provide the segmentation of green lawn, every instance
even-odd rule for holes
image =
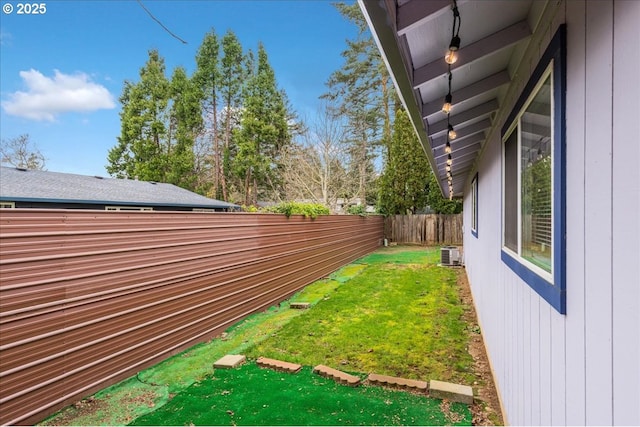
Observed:
[[[42,425],[118,425],[129,424],[178,425],[343,425],[354,424],[383,425],[471,424],[470,411],[463,405],[440,408],[441,401],[406,393],[365,386],[353,389],[309,373],[312,366],[322,364],[365,377],[370,372],[423,380],[434,379],[471,384],[474,378],[471,372],[472,358],[467,352],[468,330],[462,316],[465,308],[460,303],[455,270],[437,266],[440,250],[410,247],[384,248],[307,287],[292,298],[291,302],[310,302],[313,308],[306,310],[291,310],[286,302],[249,318],[229,329],[224,337],[194,347],[60,412],[47,420]],[[303,372],[297,375],[283,374],[257,368],[252,360],[260,356],[275,358],[305,365]],[[239,370],[213,372],[212,363],[225,354],[246,354],[251,361]],[[351,412],[344,412],[350,407],[357,408]]]
[[[421,248],[416,250],[381,251],[357,261],[367,266],[360,273],[320,301],[307,313],[293,319],[267,339],[246,350],[246,355],[256,358],[261,356],[285,360],[311,366],[321,364],[357,372],[376,373],[415,379],[432,379],[468,383],[473,380],[470,371],[473,360],[466,351],[467,339],[466,324],[462,319],[463,309],[459,300],[455,271],[437,266],[439,252]]]
[[[296,374],[282,373],[257,367],[253,362],[238,369],[216,371],[214,375],[196,383],[178,395],[163,407],[134,421],[132,425],[298,425],[470,425],[470,413],[464,404],[453,404],[445,413],[440,409],[441,401],[423,396],[376,387],[352,387],[341,385],[312,373],[308,366]]]

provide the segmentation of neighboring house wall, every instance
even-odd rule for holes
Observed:
[[[502,107],[500,123],[488,142],[478,163],[478,237],[465,225],[464,242],[466,266],[476,307],[507,421],[515,425],[640,425],[640,247],[640,151],[638,142],[640,115],[638,84],[640,65],[639,45],[640,1],[594,2],[565,1],[561,3],[544,32],[543,41],[529,50],[523,61],[529,68],[513,82],[518,88]],[[502,235],[502,142],[499,130],[558,26],[567,23],[566,188],[566,314],[561,314],[535,292],[501,261]],[[464,202],[464,223],[471,224],[471,197],[468,185]]]
[[[271,214],[156,212],[120,212],[64,210],[5,209],[0,214],[0,307],[0,405],[0,425],[33,424],[57,410],[198,343],[210,339],[250,314],[278,303],[301,288],[379,247],[383,237],[383,217],[322,216],[315,219]]]
[[[2,202],[5,203],[12,203],[14,208],[52,209],[72,209],[95,210],[117,210],[112,208],[120,207],[123,210],[130,209],[128,210],[144,209],[156,211],[177,211],[196,212],[204,209],[208,209],[208,211],[225,212],[227,208],[195,208],[191,206],[181,206],[161,205],[151,206],[133,203],[129,204],[117,204],[117,202],[110,202],[107,204],[98,204],[82,202],[47,202],[25,201],[19,201],[15,202]]]

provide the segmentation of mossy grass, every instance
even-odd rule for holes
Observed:
[[[251,357],[264,356],[312,366],[322,364],[358,372],[381,374],[421,380],[430,379],[466,383],[473,382],[472,366],[473,360],[466,350],[468,335],[467,326],[462,317],[464,309],[460,302],[455,271],[437,266],[439,251],[420,248],[406,249],[402,251],[380,251],[359,260],[358,263],[369,264],[362,272],[335,290],[329,297],[319,301],[313,310],[293,319],[270,337],[248,349],[245,353]]]
[[[289,302],[308,302],[313,305],[311,310],[290,310],[286,302],[250,317],[228,329],[225,336],[196,346],[70,407],[47,419],[42,425],[124,425],[146,414],[170,408],[176,412],[174,418],[163,424],[214,424],[205,418],[194,419],[193,415],[198,409],[185,404],[180,408],[173,402],[186,402],[191,395],[223,374],[212,369],[213,362],[226,354],[245,354],[252,358],[262,356],[300,363],[308,367],[323,364],[363,376],[370,372],[423,380],[432,379],[468,383],[473,380],[470,370],[472,360],[465,348],[466,343],[465,324],[462,318],[463,309],[458,297],[455,271],[437,266],[439,250],[416,247],[392,247],[382,249],[347,266],[307,287],[291,298]],[[349,424],[414,424],[410,419],[369,419],[365,421],[352,421],[345,415],[336,419],[315,422],[293,419],[289,421],[269,418],[232,420],[238,424]],[[422,410],[439,420],[434,424],[451,424],[455,421],[441,421],[442,411],[422,403]],[[218,396],[208,393],[192,399],[195,406],[202,405],[203,399],[211,408]],[[332,382],[320,387],[334,400]],[[385,400],[393,403],[400,395]],[[465,415],[460,422],[470,424]],[[416,424],[430,424],[422,419]],[[340,413],[341,408],[330,411]]]

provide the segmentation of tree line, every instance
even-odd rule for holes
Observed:
[[[444,199],[408,116],[403,110],[385,66],[358,5],[335,3],[338,12],[358,29],[355,39],[347,40],[341,67],[329,76],[318,115],[308,123],[298,118],[283,90],[279,88],[265,48],[260,43],[256,52],[244,48],[233,31],[228,31],[220,38],[213,29],[205,35],[195,57],[195,70],[190,76],[184,67],[176,67],[168,77],[164,59],[158,50],[150,50],[137,81],[125,81],[120,99],[121,132],[114,147],[109,150],[106,169],[113,177],[171,183],[212,198],[254,207],[261,201],[271,202],[298,201],[317,203],[336,211],[351,205],[375,206],[378,212],[388,215],[423,212],[427,209],[440,213],[456,213],[461,211],[463,203]],[[4,140],[3,163],[9,158]]]
[[[140,69],[138,82],[125,81],[121,97],[121,133],[115,146],[109,151],[107,170],[114,177],[171,183],[213,198],[254,206],[259,199],[274,199],[282,192],[280,151],[290,143],[295,124],[285,93],[279,89],[264,46],[260,43],[256,52],[244,50],[235,34],[230,30],[221,38],[212,29],[204,38],[195,58],[196,69],[190,77],[183,67],[176,67],[168,78],[164,60],[157,50],[150,50],[146,64]]]

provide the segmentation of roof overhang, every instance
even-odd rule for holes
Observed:
[[[451,66],[453,106],[449,118],[458,135],[451,143],[454,197],[461,197],[490,132],[496,125],[496,113],[502,105],[512,79],[532,33],[531,28],[535,28],[548,2],[528,0],[458,0],[457,4],[461,19],[460,33],[461,43],[458,61]],[[443,194],[449,195],[445,166],[447,157],[443,150],[446,143],[447,115],[440,110],[448,90],[448,67],[443,58],[450,43],[453,23],[452,0],[358,0],[359,4],[393,80],[397,91],[411,119],[419,139],[440,184]]]

